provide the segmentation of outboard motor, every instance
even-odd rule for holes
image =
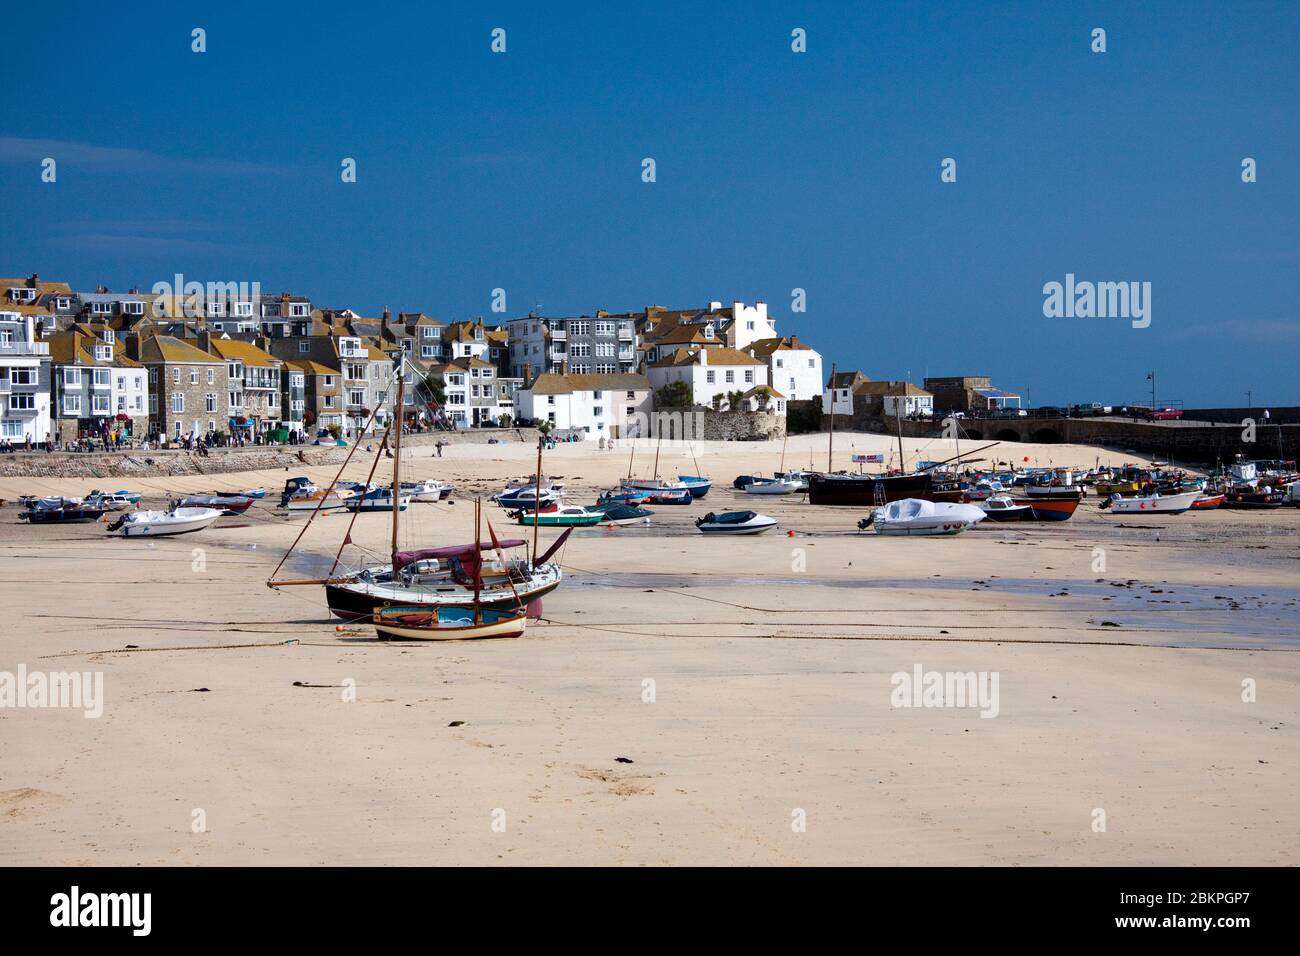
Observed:
[[[874,512],[866,517],[867,518],[862,519],[856,524],[859,531],[865,530],[873,524],[874,520]]]
[[[706,523],[713,523],[716,519],[715,513],[709,512],[701,518],[697,518],[695,522],[696,526],[698,527]]]
[[[121,515],[113,522],[107,526],[107,531],[111,533],[120,529],[126,521],[127,515]]]

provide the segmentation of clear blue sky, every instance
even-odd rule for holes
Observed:
[[[252,3],[174,4],[29,4],[8,9],[1,98],[8,121],[0,139],[0,274],[66,278],[76,286],[149,287],[178,271],[197,281],[261,281],[264,291],[302,291],[327,308],[422,310],[446,319],[488,315],[492,288],[505,288],[510,317],[540,303],[547,314],[760,299],[827,358],[876,378],[982,373],[1038,402],[1139,400],[1156,368],[1160,398],[1206,404],[1300,403],[1295,371],[1300,340],[1300,3],[1125,3],[1106,4],[743,3],[461,4]],[[1152,323],[1043,317],[1041,286],[1070,272],[1085,280],[1152,282]],[[490,30],[507,29],[507,54],[490,53]],[[42,157],[58,160],[57,184],[40,182]],[[958,160],[956,184],[939,182],[942,158]],[[358,183],[340,182],[342,158],[357,159]],[[790,314],[793,288],[807,289],[807,314]],[[191,28],[207,29],[207,53],[191,53]],[[1107,29],[1107,53],[1090,52],[1090,30]],[[807,29],[808,53],[790,51],[792,28]],[[1259,182],[1242,184],[1240,162],[1256,158]],[[642,158],[657,160],[657,183],[641,182]]]

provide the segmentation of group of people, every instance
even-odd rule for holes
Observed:
[[[42,449],[48,453],[53,451],[53,444],[47,432],[44,442],[33,443],[30,435],[25,435],[21,444],[17,444],[10,438],[0,439],[0,454],[12,454],[18,451],[28,452]]]

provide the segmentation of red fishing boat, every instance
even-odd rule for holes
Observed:
[[[1205,494],[1193,501],[1189,510],[1211,510],[1219,508],[1225,501],[1225,494]]]

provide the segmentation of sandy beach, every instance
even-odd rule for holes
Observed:
[[[20,494],[86,495],[95,480],[0,479],[0,553],[9,614],[0,638],[0,670],[103,672],[103,716],[88,720],[78,709],[0,708],[0,863],[65,865],[198,864],[1021,864],[1296,864],[1300,775],[1300,509],[1192,513],[1145,520],[1098,511],[1093,497],[1065,524],[985,524],[955,538],[893,539],[855,531],[860,510],[810,506],[803,497],[755,500],[730,488],[733,476],[777,469],[781,444],[729,443],[664,451],[659,472],[711,475],[715,490],[691,507],[657,507],[650,526],[576,530],[561,555],[567,577],[520,641],[379,643],[369,627],[336,626],[317,587],[269,590],[264,583],[306,520],[272,513],[287,471],[125,481],[153,507],[180,493],[265,485],[267,500],[198,534],[154,541],[107,536],[103,525],[25,526],[13,501]],[[459,491],[449,502],[413,505],[403,516],[402,543],[429,546],[472,540],[473,498],[534,471],[534,446],[510,443],[415,449],[403,477],[450,479]],[[997,674],[996,716],[968,707],[895,707],[893,675],[923,670]],[[547,452],[544,471],[564,479],[569,500],[587,504],[629,470],[628,450],[602,451],[592,441]],[[1141,459],[1090,447],[1005,444],[985,453],[1022,463],[1090,466]],[[752,508],[779,519],[780,530],[755,539],[704,539],[692,525],[702,512]],[[348,518],[334,514],[313,523],[289,568],[307,574],[337,550]],[[386,552],[391,515],[360,515],[345,561]],[[785,465],[825,467],[826,435],[790,438]],[[837,468],[854,452],[889,451],[889,437],[847,433],[834,439]],[[950,442],[908,442],[908,457],[948,458]],[[498,533],[513,527],[501,509],[484,505]],[[654,450],[640,449],[633,470],[648,474]],[[357,460],[345,477],[364,480],[371,463]],[[333,469],[308,468],[303,473],[327,482]]]

